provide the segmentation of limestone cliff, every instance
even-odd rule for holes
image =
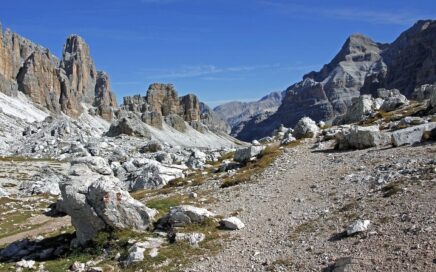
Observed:
[[[96,112],[108,121],[112,120],[112,112],[117,103],[111,90],[107,73],[97,72],[93,61],[91,57],[89,47],[81,36],[73,35],[67,38],[63,51],[61,62],[47,49],[33,43],[8,29],[3,33],[0,24],[0,92],[10,96],[15,96],[19,91],[25,94],[36,104],[55,114],[62,112],[72,117],[78,117],[84,110],[82,103],[96,107]]]

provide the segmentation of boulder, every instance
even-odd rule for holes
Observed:
[[[302,117],[304,118],[300,119],[294,128],[294,131],[293,136],[298,139],[305,138],[311,138],[316,137],[320,130],[315,121],[314,121],[308,117]]]
[[[265,148],[264,146],[252,146],[244,148],[243,148],[236,150],[235,154],[234,155],[234,160],[238,162],[244,163],[250,161],[252,158],[257,156],[260,155]]]
[[[416,87],[413,93],[413,98],[418,101],[423,101],[431,98],[432,93],[436,93],[436,85],[429,84],[425,84],[418,87]]]
[[[227,217],[229,218],[225,218],[219,222],[221,227],[225,229],[232,230],[239,230],[245,227],[244,223],[238,218],[236,217]]]
[[[138,160],[133,159],[126,162],[122,165],[129,174],[129,175],[124,176],[128,179],[123,180],[126,184],[127,188],[131,191],[142,189],[146,189],[157,188],[161,187],[165,185],[170,181],[177,178],[184,178],[184,171],[188,168],[183,165],[166,165],[162,164],[157,161],[150,159],[142,159],[140,163]]]
[[[352,235],[359,232],[363,232],[367,230],[369,225],[370,225],[370,220],[357,220],[348,226],[346,231],[348,236]]]
[[[374,114],[375,110],[377,107],[375,102],[373,98],[369,95],[362,95],[360,96],[352,99],[352,105],[348,108],[346,113],[343,117],[339,118],[343,124],[352,123],[358,122],[366,119],[373,114]]]
[[[148,143],[140,149],[141,154],[142,153],[153,152],[157,152],[163,150],[163,148],[162,144],[157,141],[151,141]]]
[[[150,133],[146,125],[139,118],[139,117],[133,114],[129,114],[129,115],[122,117],[117,121],[111,124],[109,130],[106,134],[107,136],[112,137],[118,136],[124,134],[124,135],[133,136],[139,137],[150,138]]]
[[[393,111],[394,110],[404,105],[410,104],[409,103],[409,102],[405,96],[401,94],[399,90],[395,89],[390,90],[382,89],[378,89],[377,92],[378,97],[384,100],[380,108],[380,110],[387,112]]]
[[[102,157],[90,156],[85,156],[87,157],[83,157],[77,158],[72,161],[71,160],[71,165],[82,164],[86,165],[89,169],[102,175],[110,175],[112,174],[112,170],[109,165],[107,161],[103,158]]]
[[[349,129],[345,129],[335,135],[336,141],[336,147],[339,149],[362,149],[374,147],[379,146],[389,145],[391,143],[389,133],[381,132],[377,126],[362,127],[360,126],[354,126]]]
[[[71,216],[71,221],[76,230],[77,239],[80,244],[84,244],[88,241],[95,237],[98,232],[104,230],[108,231],[112,230],[129,229],[136,231],[144,231],[148,229],[157,211],[148,208],[140,202],[133,199],[127,191],[123,190],[120,186],[120,181],[114,177],[110,176],[100,176],[89,172],[80,176],[73,176],[60,185],[62,197],[61,204],[67,214]]]
[[[148,238],[146,241],[142,242],[136,242],[134,245],[129,248],[127,258],[124,262],[124,265],[128,267],[135,263],[136,263],[140,262],[144,260],[144,254],[147,249],[154,250],[152,249],[157,249],[164,243],[163,239],[159,238]]]
[[[421,142],[423,138],[424,133],[429,132],[436,128],[436,122],[431,122],[429,123],[410,127],[392,132],[391,141],[392,139],[392,144],[397,147],[399,146],[406,145],[410,145]]]
[[[201,223],[210,218],[214,218],[215,214],[203,208],[199,208],[194,206],[188,205],[182,205],[171,208],[170,212],[165,216],[159,220],[158,225],[159,227],[164,229],[168,228],[177,227],[181,227],[186,226],[192,224],[197,224]]]

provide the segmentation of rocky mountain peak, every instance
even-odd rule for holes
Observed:
[[[0,32],[0,91],[9,96],[16,96],[19,91],[25,94],[36,104],[55,114],[62,112],[74,118],[78,117],[84,110],[82,103],[96,107],[96,111],[107,120],[111,120],[112,108],[116,107],[115,97],[110,88],[108,75],[104,73],[97,73],[95,66],[90,54],[90,50],[84,39],[77,35],[70,35],[67,39],[63,51],[61,61],[47,49],[32,42],[7,29]]]

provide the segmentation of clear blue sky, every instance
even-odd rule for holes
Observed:
[[[363,33],[380,42],[390,42],[417,20],[436,18],[436,0],[386,0],[382,1],[318,0],[295,1],[289,0],[68,0],[15,0],[3,2],[0,11],[0,20],[3,25],[48,48],[56,55],[60,56],[64,41],[69,34],[74,33],[83,36],[90,46],[97,69],[106,71],[110,74],[112,85],[120,101],[122,96],[138,93],[143,94],[151,82],[166,82],[175,84],[180,94],[192,92],[212,106],[231,100],[247,100],[256,99],[272,91],[282,90],[301,79],[302,75],[312,70],[317,70],[334,56],[350,33]]]

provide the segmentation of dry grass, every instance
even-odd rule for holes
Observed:
[[[267,146],[263,152],[260,155],[257,160],[253,162],[249,162],[240,169],[233,176],[227,177],[223,180],[221,187],[224,188],[234,186],[238,184],[247,182],[251,181],[252,176],[260,173],[272,164],[283,152],[278,143],[274,143]],[[292,148],[300,144],[300,141],[295,141],[283,147]]]

